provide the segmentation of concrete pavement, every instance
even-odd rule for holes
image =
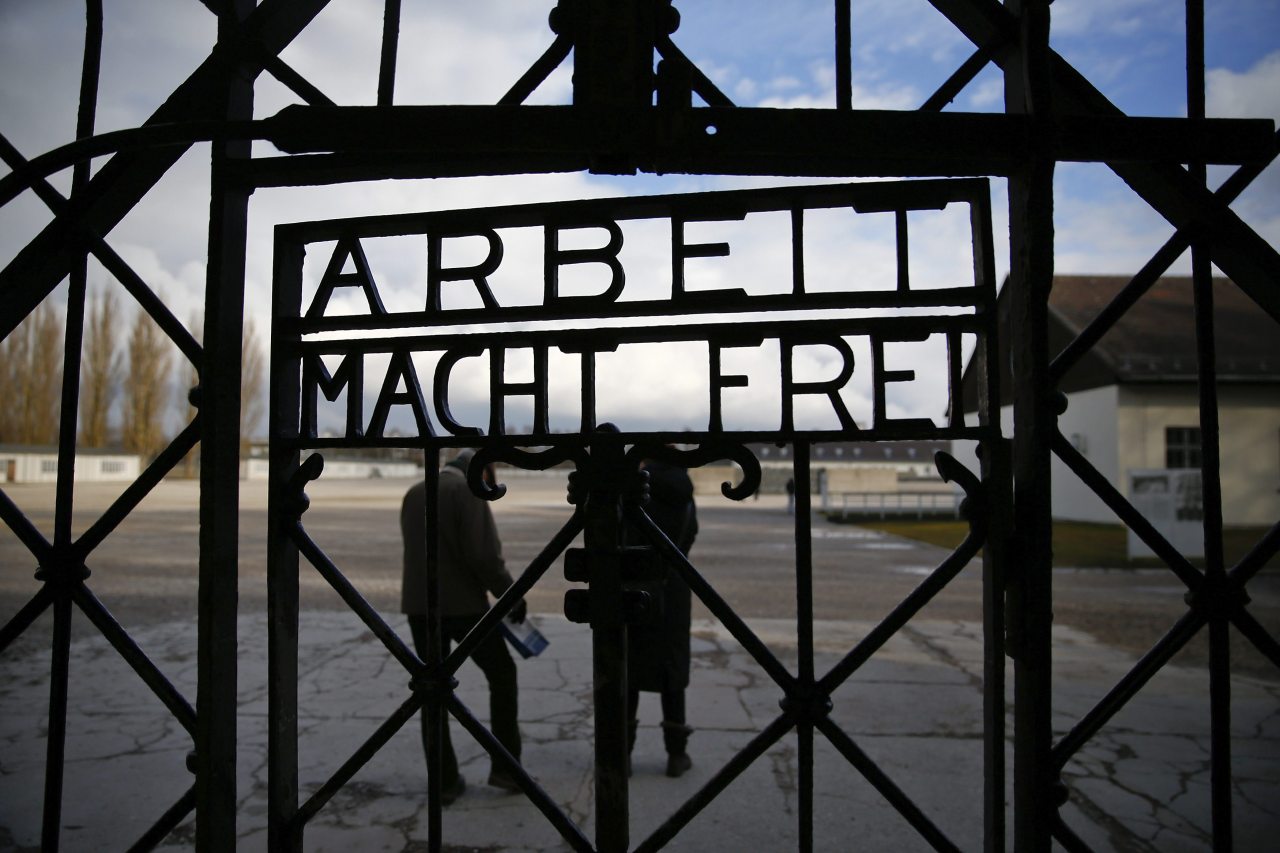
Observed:
[[[981,849],[981,634],[974,624],[915,620],[836,693],[833,718],[961,849]],[[1097,850],[1207,850],[1209,828],[1207,678],[1203,671],[1173,667],[1160,674],[1067,769],[1073,797],[1065,812],[1073,828]],[[183,762],[192,741],[106,644],[78,622],[74,651],[62,850],[104,850],[125,848],[191,784]],[[778,714],[779,690],[722,627],[707,621],[695,626],[693,672],[688,700],[694,770],[679,780],[665,778],[656,696],[644,696],[632,783],[632,844],[644,839]],[[305,795],[317,788],[404,699],[408,677],[354,617],[335,610],[303,614],[300,665],[300,785]],[[524,764],[547,792],[593,839],[590,635],[586,629],[545,613],[534,617],[552,644],[540,658],[519,662]],[[416,720],[404,728],[308,826],[305,848],[316,851],[413,851],[426,849],[427,830],[425,772]],[[0,849],[36,849],[39,841],[47,703],[48,651],[30,647],[0,659]],[[780,850],[797,849],[797,739],[791,733],[761,757],[671,843],[672,850]],[[1236,677],[1233,692],[1236,835],[1239,850],[1268,849],[1280,824],[1280,684]],[[913,850],[928,846],[820,735],[815,746],[815,850]],[[489,761],[455,723],[454,737],[469,789],[443,816],[450,851],[547,851],[567,849],[557,833],[525,799],[483,785]],[[239,849],[264,850],[266,839],[266,617],[245,615],[240,621]],[[1055,661],[1057,729],[1070,727],[1123,673],[1129,659],[1076,632],[1058,629]],[[186,623],[156,625],[139,631],[137,641],[191,698],[196,674],[194,628]],[[816,627],[820,674],[871,627],[864,623],[821,622]],[[752,627],[789,666],[794,666],[794,625],[785,620],[757,620]],[[461,699],[483,720],[487,717],[487,693],[478,670],[468,663],[459,674]],[[194,832],[188,820],[161,849],[189,849]],[[33,629],[45,637],[47,617]],[[391,624],[408,636],[399,616]]]

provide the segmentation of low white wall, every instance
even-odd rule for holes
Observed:
[[[0,451],[0,482],[29,483],[53,483],[57,481],[58,457],[56,452]],[[140,475],[141,465],[139,457],[131,454],[82,454],[76,456],[74,480],[78,482],[105,482],[116,481],[127,482],[136,479]]]

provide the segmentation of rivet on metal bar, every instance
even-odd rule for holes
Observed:
[[[409,683],[410,689],[416,694],[429,698],[438,698],[442,696],[446,696],[456,689],[459,683],[456,679],[451,676],[443,678],[429,674],[413,676]]]
[[[1184,600],[1192,610],[1201,612],[1212,618],[1228,619],[1243,611],[1251,599],[1244,587],[1226,578],[1209,573],[1195,590],[1189,591],[1184,595]]]
[[[68,561],[55,551],[53,561],[41,564],[34,574],[36,580],[56,586],[71,586],[81,583],[90,577],[91,571],[82,563]]]
[[[811,688],[799,688],[779,701],[780,708],[794,719],[797,723],[815,725],[827,718],[834,706],[828,692],[815,686]]]

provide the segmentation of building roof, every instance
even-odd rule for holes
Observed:
[[[1191,277],[1163,277],[1100,339],[1094,351],[1106,361],[1118,381],[1194,381],[1197,371],[1193,288]],[[1213,293],[1218,380],[1280,380],[1280,328],[1264,311],[1229,280],[1220,278],[1214,281]],[[1107,306],[1130,280],[1122,276],[1055,276],[1049,307],[1051,314],[1075,337]]]
[[[1198,371],[1192,279],[1186,275],[1160,278],[1065,375],[1059,390],[1070,392],[1118,384],[1151,383],[1195,383]],[[1213,289],[1218,382],[1223,383],[1280,383],[1280,327],[1255,303],[1228,279],[1216,278]],[[1049,303],[1049,351],[1054,357],[1096,318],[1131,280],[1128,276],[1055,275]],[[1007,327],[1008,287],[1002,287],[999,297],[1002,402],[1007,404],[1010,385]],[[977,410],[977,377],[972,358],[962,378],[965,411]]]

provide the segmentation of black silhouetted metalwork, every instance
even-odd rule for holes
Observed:
[[[39,563],[31,600],[0,627],[0,652],[50,608],[54,615],[42,846],[57,849],[60,828],[72,604],[80,608],[193,737],[195,785],[172,804],[156,804],[157,823],[136,845],[149,849],[194,808],[198,850],[229,850],[235,846],[235,731],[239,361],[248,193],[256,188],[414,177],[569,171],[904,177],[1009,177],[1012,310],[1007,330],[1014,376],[1015,426],[1009,444],[999,438],[989,377],[977,426],[952,423],[947,430],[983,441],[981,489],[964,479],[974,507],[970,537],[878,630],[888,634],[983,546],[986,693],[985,850],[1005,848],[1003,741],[1005,637],[1014,663],[1014,842],[1018,850],[1085,849],[1061,815],[1063,766],[1201,627],[1209,629],[1214,847],[1232,848],[1228,629],[1232,625],[1279,666],[1280,645],[1248,611],[1247,583],[1280,549],[1279,523],[1233,568],[1223,564],[1210,261],[1280,322],[1280,254],[1232,211],[1229,205],[1280,152],[1271,122],[1204,118],[1203,2],[1187,0],[1188,119],[1127,117],[1049,47],[1049,0],[929,0],[974,45],[974,52],[916,113],[853,110],[851,0],[833,0],[836,101],[828,111],[738,108],[677,46],[678,12],[669,0],[561,0],[552,13],[550,46],[495,106],[402,106],[394,102],[401,1],[386,0],[375,107],[340,107],[278,56],[328,4],[328,0],[205,0],[218,19],[218,46],[143,125],[106,134],[93,131],[104,4],[89,0],[76,140],[30,158],[0,135],[0,156],[12,171],[0,180],[0,206],[30,190],[55,216],[0,272],[0,335],[6,336],[70,276],[57,505],[52,542],[0,490],[0,516]],[[1190,248],[1196,280],[1206,569],[1192,567],[1057,431],[1057,385],[1070,367],[1178,256]],[[1053,744],[1049,463],[1056,453],[1188,586],[1188,611],[1116,687],[1064,737]],[[74,539],[70,526],[86,258],[91,254],[125,287],[199,371],[198,415],[88,531]],[[201,447],[199,685],[193,707],[91,593],[89,567],[94,551],[198,441]],[[1110,307],[1053,361],[1044,330],[1053,269],[1052,177],[1057,161],[1104,162],[1177,230]],[[420,661],[350,588],[302,529],[302,483],[319,469],[289,465],[298,448],[387,442],[368,432],[331,443],[301,432],[291,444],[273,427],[278,444],[272,514],[273,611],[297,616],[296,555],[301,552],[345,597],[412,677],[407,700],[330,782],[299,807],[296,779],[273,772],[270,789],[273,848],[297,849],[304,824],[397,727],[423,706],[439,721],[446,708],[493,753],[502,749],[451,693],[450,679],[470,647],[465,640],[445,661]],[[800,672],[788,673],[659,533],[651,540],[784,691],[784,711],[639,849],[658,849],[772,742],[795,727],[801,740],[801,849],[812,848],[812,731],[821,731],[938,850],[952,846],[825,714],[827,696],[874,649],[870,637],[822,679],[813,673],[807,527],[796,521]],[[147,283],[111,247],[106,237],[196,142],[213,141],[208,268],[202,346]],[[606,476],[572,513],[564,529],[472,633],[477,639],[583,529],[605,550],[622,515],[650,531],[642,510]],[[491,423],[484,452],[528,468],[571,459],[586,472],[621,442],[586,425],[577,437],[532,456]],[[777,438],[794,442],[799,519],[808,517],[809,446],[847,432],[722,435],[711,427],[693,439],[701,451],[746,461],[732,445]],[[619,776],[616,732],[602,726],[600,850],[625,850],[625,776]],[[941,112],[980,71],[993,63],[1004,75],[1007,109],[1001,116]],[[272,627],[271,704],[285,708],[296,680],[296,623]],[[572,54],[574,101],[565,107],[526,107],[527,96]],[[303,101],[267,118],[253,119],[253,80],[265,71]],[[517,766],[510,766],[527,793],[575,850],[595,849]],[[281,396],[289,406],[352,380],[313,370]],[[271,725],[271,767],[297,766],[288,722],[276,717]],[[443,448],[474,441],[474,436],[422,438],[429,487]],[[278,353],[328,352],[322,342],[298,344],[299,324],[277,339]],[[863,439],[935,435],[924,428],[873,424]],[[512,338],[513,344],[601,346],[601,337]],[[430,781],[430,847],[442,845],[438,785]],[[1241,166],[1216,192],[1207,188],[1204,165]],[[465,337],[448,343],[465,351],[505,344],[503,338]],[[65,167],[75,169],[69,199],[46,180]],[[910,291],[887,296],[882,306],[934,303]],[[252,156],[252,139],[271,140],[284,156]],[[595,316],[599,307],[559,305],[565,319]],[[731,331],[713,322],[695,332],[715,341]],[[618,697],[603,688],[597,705],[608,718]],[[977,355],[997,375],[992,339]],[[272,411],[277,425],[299,416],[297,407]],[[605,659],[597,681],[616,675],[616,660]],[[285,268],[299,259],[287,245],[276,257]],[[946,320],[962,332],[989,320]],[[349,354],[379,349],[374,343],[351,343]],[[665,310],[673,316],[700,310],[686,303]],[[650,435],[646,441],[684,441],[684,435]],[[89,157],[110,157],[91,177]],[[503,320],[521,320],[520,309],[498,311]],[[788,298],[756,307],[785,311]],[[974,256],[990,265],[989,244]]]

